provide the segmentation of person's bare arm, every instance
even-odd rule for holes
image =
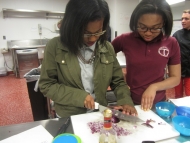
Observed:
[[[181,73],[181,65],[179,64],[177,65],[170,65],[168,66],[169,78],[167,78],[167,79],[160,82],[155,83],[150,85],[144,92],[142,96],[141,103],[141,108],[144,110],[148,110],[152,108],[154,99],[156,94],[156,91],[166,90],[167,89],[172,88],[176,86],[180,83]]]

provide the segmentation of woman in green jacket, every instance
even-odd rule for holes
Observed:
[[[106,93],[109,85],[114,92],[117,99],[117,109],[119,108],[123,109],[123,113],[137,115],[137,112],[130,96],[130,92],[124,80],[121,68],[117,60],[112,46],[106,39],[106,30],[109,24],[110,15],[108,6],[105,0],[70,0],[67,5],[63,21],[60,30],[60,37],[56,37],[50,40],[46,46],[45,53],[42,65],[39,84],[40,90],[44,95],[54,101],[55,105],[55,110],[58,116],[63,117],[85,113],[90,109],[95,109],[95,101],[102,105],[107,106]]]

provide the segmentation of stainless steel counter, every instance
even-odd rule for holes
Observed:
[[[51,135],[55,137],[56,134],[59,128],[63,125],[66,120],[66,118],[60,118],[62,119],[54,118],[56,119],[52,119],[39,121],[32,122],[19,124],[6,126],[0,126],[0,141],[11,136],[15,135],[31,128],[35,127],[39,125],[42,125]],[[181,134],[181,136],[174,138],[161,141],[160,141],[156,143],[182,143],[188,141],[190,141],[190,137],[182,136]],[[72,122],[68,127],[66,131],[68,133],[73,133]],[[171,118],[170,118],[166,120],[170,125],[172,125],[171,120]]]
[[[54,118],[56,119],[51,119],[39,121],[25,123],[12,125],[4,126],[0,126],[0,141],[9,137],[17,134],[27,130],[31,128],[35,127],[39,125],[41,125],[53,136],[55,136],[58,130],[61,126],[66,120],[66,118],[60,118],[62,119]],[[66,132],[71,133],[73,133],[72,125],[70,124],[71,125],[67,128]]]
[[[7,41],[8,48],[11,49],[15,47],[17,47],[21,48],[21,49],[25,47],[29,48],[34,47],[41,47],[41,45],[44,46],[46,45],[49,40],[50,39],[31,39],[27,40],[11,40]]]
[[[27,72],[31,70],[32,68],[36,68],[40,65],[43,58],[44,52],[44,50],[48,41],[50,40],[48,39],[32,39],[30,40],[11,40],[7,42],[8,48],[11,52],[13,61],[13,69],[16,76],[17,77],[18,77],[22,78],[19,73],[20,68],[18,62],[18,55],[16,51],[18,50],[37,49],[38,53],[37,54],[36,60],[38,60],[38,64],[37,67],[35,63],[35,67],[31,67],[28,65],[32,65],[32,61],[31,63],[28,59],[26,66],[29,69],[25,69],[21,75],[22,75]]]

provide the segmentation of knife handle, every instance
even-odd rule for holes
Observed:
[[[156,143],[153,141],[142,141],[142,143]]]
[[[95,109],[99,109],[99,103],[95,102]]]

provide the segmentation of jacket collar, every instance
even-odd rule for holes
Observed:
[[[185,29],[183,28],[184,33],[190,33],[190,29]]]
[[[96,48],[97,47],[98,47],[97,52],[102,53],[107,53],[108,51],[108,50],[105,45],[100,44],[100,42],[97,42]]]
[[[68,52],[69,51],[68,47],[63,44],[60,39],[59,37],[59,40],[57,48]]]

